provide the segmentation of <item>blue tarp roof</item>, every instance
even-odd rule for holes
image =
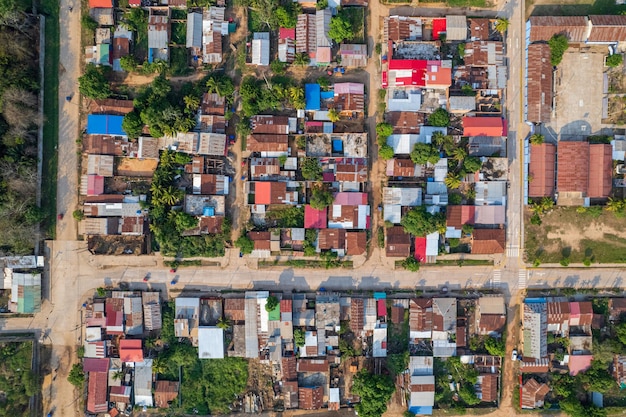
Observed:
[[[334,92],[332,91],[325,91],[320,93],[321,99],[326,100],[333,99],[334,97]]]
[[[310,111],[315,111],[321,109],[321,86],[318,84],[305,84],[305,110]]]
[[[374,299],[378,300],[382,299],[386,299],[386,293],[384,292],[375,292],[374,295]]]
[[[87,126],[87,134],[103,134],[119,136],[127,136],[122,127],[123,116],[113,115],[88,115]]]
[[[433,407],[429,406],[410,406],[408,411],[416,415],[432,415],[432,411]]]

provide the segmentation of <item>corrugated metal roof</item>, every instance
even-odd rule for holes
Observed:
[[[553,72],[550,60],[550,47],[546,44],[530,44],[528,48],[527,83],[527,94],[526,99],[527,103],[526,116],[527,120],[535,123],[542,122],[549,122],[551,118],[553,94]]]
[[[586,39],[586,35],[588,24],[588,18],[584,16],[531,16],[529,20],[530,24],[530,42],[543,41],[548,41],[553,35],[562,33],[566,35],[571,42],[584,42]]]
[[[539,145],[531,144],[530,150],[529,181],[528,193],[529,197],[539,197],[552,196],[554,192],[555,176],[556,148],[553,144],[544,143]]]

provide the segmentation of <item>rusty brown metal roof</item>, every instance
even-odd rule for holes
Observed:
[[[490,27],[491,26],[490,19],[486,18],[474,18],[470,19],[469,18],[470,36],[471,38],[477,40],[488,40],[491,32]]]
[[[556,148],[553,144],[544,143],[539,145],[531,144],[530,151],[529,177],[529,197],[541,197],[552,196],[554,192],[555,174]]]
[[[386,113],[385,118],[387,122],[393,127],[393,134],[418,134],[420,131],[420,127],[425,123],[425,118],[423,113],[413,112],[404,112],[397,111]]]
[[[99,100],[89,100],[89,105],[88,109],[89,113],[94,114],[103,114],[124,115],[132,111],[134,107],[132,100],[108,99],[103,99]]]
[[[543,41],[548,41],[554,35],[559,34],[563,34],[568,38],[570,42],[584,42],[586,39],[586,33],[588,25],[588,18],[584,16],[532,16],[530,19],[530,42]]]
[[[404,231],[403,226],[395,226],[386,229],[386,256],[391,257],[407,257],[410,255],[411,241],[410,235]]]
[[[346,254],[352,256],[357,255],[361,255],[366,252],[367,248],[367,235],[365,231],[355,231],[351,232],[346,232]]]
[[[483,374],[482,377],[482,386],[481,384],[482,400],[484,402],[495,402],[498,398],[498,378],[497,374]]]
[[[626,16],[622,15],[592,15],[588,17],[592,24],[590,33],[587,40],[590,42],[615,42],[626,41]]]
[[[242,298],[226,298],[224,301],[224,315],[229,319],[234,322],[241,322],[245,321],[245,300]]]
[[[546,44],[531,44],[528,48],[528,65],[527,69],[528,73],[527,88],[527,120],[533,122],[537,123],[541,122],[545,123],[550,121],[552,109],[553,92],[553,79],[552,66],[550,62],[550,47]]]
[[[473,239],[471,253],[474,254],[495,254],[504,253],[505,245],[505,229],[475,229],[473,232]]]
[[[320,229],[318,236],[318,244],[320,249],[322,250],[339,249],[337,250],[345,249],[346,243],[346,231],[343,229]]]
[[[430,331],[433,327],[433,318],[432,299],[419,298],[421,299],[412,299],[410,302],[409,326],[411,331]]]
[[[559,192],[577,192],[586,193],[588,188],[589,168],[589,143],[580,141],[560,141],[558,147],[558,153],[557,157],[558,161],[557,188]]]
[[[364,303],[363,299],[357,298],[352,298],[350,308],[350,328],[356,335],[363,330],[364,322]]]
[[[248,151],[255,152],[276,152],[287,151],[288,147],[288,135],[259,134],[249,135],[246,143]]]
[[[205,93],[203,96],[201,106],[203,115],[207,115],[210,114],[215,115],[219,115],[223,116],[225,113],[225,98],[221,96],[216,93]]]
[[[335,176],[337,181],[360,182],[366,182],[368,177],[367,174],[367,165],[364,160],[354,160],[353,163],[340,163],[336,165]]]
[[[589,174],[588,197],[593,198],[606,198],[610,195],[612,187],[612,146],[609,144],[590,144],[589,149]]]

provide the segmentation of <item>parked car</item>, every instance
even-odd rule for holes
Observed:
[[[512,361],[516,361],[517,359],[517,354],[518,354],[517,350],[514,349],[512,353],[511,359]]]

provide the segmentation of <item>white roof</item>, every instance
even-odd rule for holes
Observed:
[[[387,111],[419,111],[422,103],[421,97],[422,98],[421,90],[390,89],[388,94]]]
[[[434,389],[431,391],[419,391],[411,392],[409,403],[409,407],[430,407],[434,406],[434,401],[435,393]],[[422,376],[411,376],[411,385],[435,385],[435,377],[432,375],[426,375]]]
[[[422,203],[422,188],[407,188],[385,187],[383,189],[383,204],[388,205],[393,205],[398,204],[401,206],[409,206],[407,207],[420,206]]]
[[[433,368],[434,360],[432,356],[410,356],[408,368],[411,376],[424,375],[433,375]]]
[[[505,302],[503,296],[492,296],[488,297],[483,297],[479,298],[478,303],[481,314],[487,314],[502,315],[506,314]]]
[[[340,401],[340,395],[339,388],[330,388],[329,391],[329,403],[339,403]]]
[[[438,162],[435,164],[434,169],[434,173],[433,177],[435,182],[443,182],[445,179],[448,173],[448,167],[447,158],[440,158]],[[444,193],[439,193],[442,194]]]
[[[200,299],[196,297],[177,297],[175,300],[175,312],[176,318],[197,318],[199,310]]]
[[[449,41],[459,41],[466,40],[468,36],[468,28],[466,16],[460,15],[456,15],[452,16],[446,16],[446,39]]]
[[[198,327],[198,355],[200,359],[220,359],[224,358],[224,330],[216,327]]]
[[[153,359],[145,359],[141,362],[135,362],[135,370],[134,389],[135,405],[140,406],[153,407],[152,386],[152,367]]]
[[[269,32],[257,32],[253,34],[252,47],[252,64],[257,65],[265,66],[269,65],[270,61],[270,36]]]
[[[427,241],[426,244],[426,256],[437,256],[439,251],[438,242],[439,244],[439,234],[438,232],[434,232],[426,236]]]
[[[373,357],[387,357],[386,341],[387,342],[387,327],[378,327],[373,329]]]
[[[496,225],[505,223],[505,206],[501,205],[490,205],[488,206],[476,206],[474,220],[475,225]]]
[[[415,145],[419,140],[419,135],[413,134],[392,134],[387,139],[387,144],[393,148],[395,154],[410,154],[410,153]]]
[[[394,224],[400,224],[402,216],[401,213],[401,205],[397,204],[383,206],[384,222],[388,221]]]
[[[506,205],[506,182],[502,181],[480,181],[475,183],[476,196],[475,201],[475,205],[479,206],[486,205]]]
[[[102,340],[102,328],[98,326],[99,327],[86,327],[85,334],[85,340],[89,342],[99,341]]]

